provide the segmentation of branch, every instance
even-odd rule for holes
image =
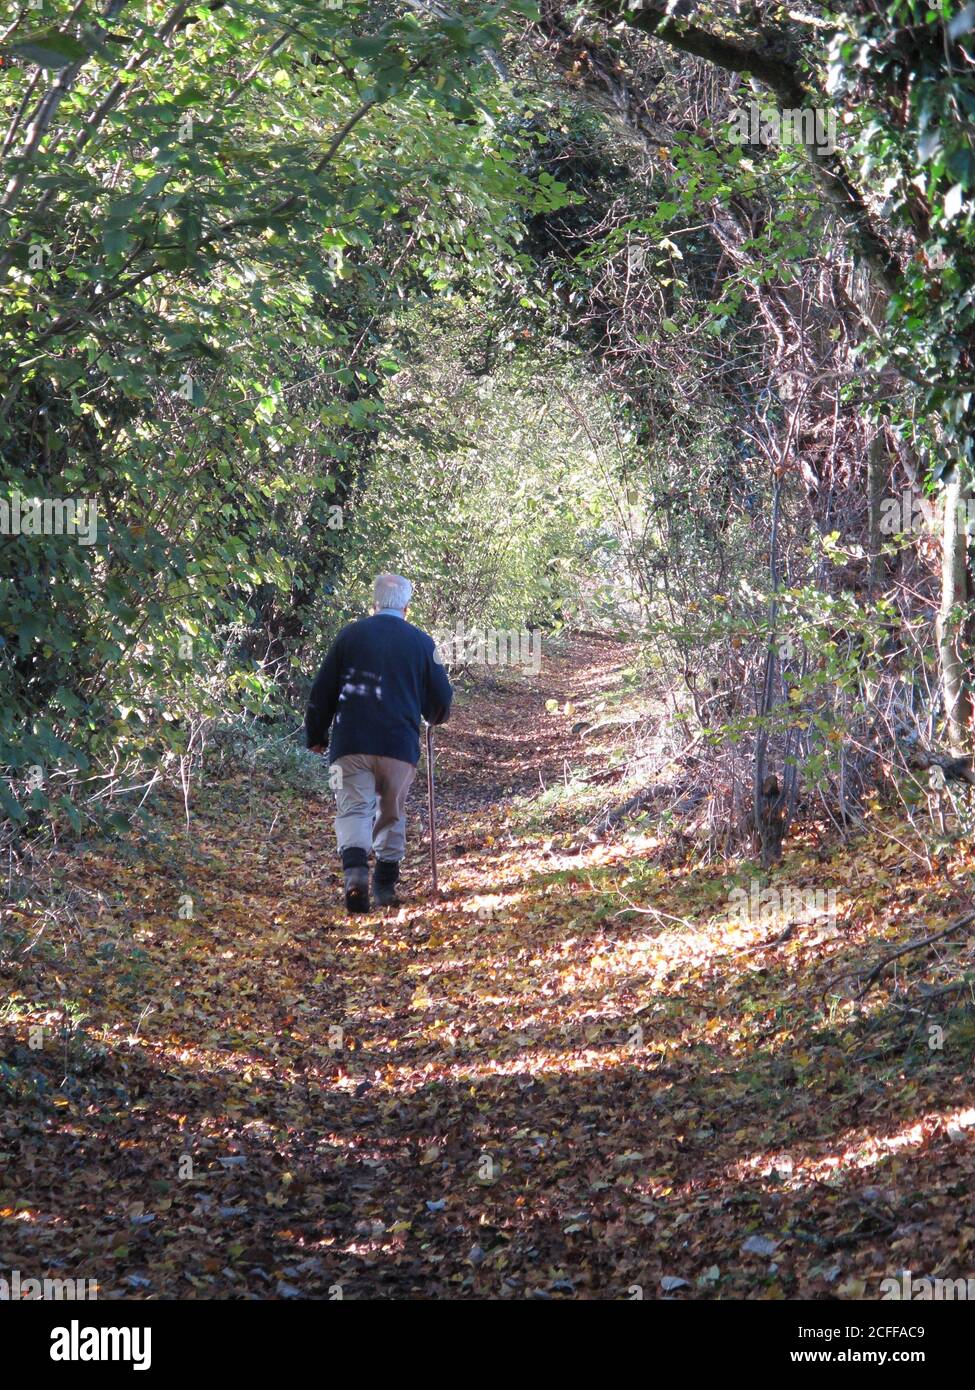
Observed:
[[[290,211],[306,194],[299,192],[258,213],[225,222],[199,241],[198,250],[224,241],[243,227]],[[83,312],[89,317],[136,288],[167,267],[157,260],[120,284],[98,296],[88,304]],[[378,103],[379,98],[372,98],[356,109],[334,134],[321,158],[313,168],[314,175],[320,175],[332,160],[347,137],[364,116]],[[38,348],[82,322],[79,310],[63,315],[52,323],[48,329],[37,338],[33,346]],[[13,383],[0,404],[0,421],[6,418],[18,395],[22,382],[20,378]],[[416,62],[407,75],[411,77],[430,61],[425,59]]]
[[[862,999],[873,984],[890,964],[908,954],[925,948],[975,923],[975,912],[970,912],[957,919],[947,927],[926,937],[916,939],[907,943],[884,956],[873,968],[867,976],[857,998]],[[860,969],[841,973],[831,978],[824,987],[822,992],[823,996],[831,986],[842,980],[860,975]]]
[[[22,165],[8,183],[0,203],[0,210],[8,211],[12,207],[27,177],[29,161],[36,152],[58,108],[92,55],[88,54],[65,67],[60,72],[54,85],[42,100],[31,122],[26,142],[18,157]],[[102,16],[105,21],[113,20],[124,7],[126,0],[110,0]],[[73,20],[84,7],[84,0],[79,0],[68,19]]]
[[[728,71],[749,74],[772,92],[780,109],[823,108],[826,99],[808,87],[799,74],[799,60],[780,57],[751,45],[722,37],[667,15],[656,0],[638,9],[629,9],[625,0],[590,0],[589,9],[594,17],[612,25],[623,23],[679,51],[704,59]],[[803,146],[824,194],[839,215],[850,219],[852,243],[884,289],[891,294],[901,274],[895,255],[876,227],[859,191],[854,187],[839,159],[809,142]],[[543,8],[542,29],[551,36],[573,37],[559,10],[549,6]]]

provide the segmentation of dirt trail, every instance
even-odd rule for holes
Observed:
[[[600,638],[578,639],[546,648],[544,665],[538,676],[502,669],[487,674],[481,668],[470,690],[461,689],[450,723],[437,733],[436,761],[438,824],[449,864],[451,855],[467,858],[461,851],[484,816],[503,811],[512,798],[531,796],[565,779],[569,766],[589,755],[581,732],[573,732],[592,703],[619,686],[619,674],[631,657],[631,649],[620,643]],[[410,881],[426,884],[428,841],[426,833],[426,784],[422,762],[413,794],[414,832],[420,831],[423,853],[413,853]],[[556,712],[545,707],[554,700],[562,707]],[[468,865],[477,872],[476,856]],[[445,888],[449,891],[451,879],[447,872]],[[562,712],[567,703],[573,712]]]
[[[499,671],[473,687],[438,740],[443,901],[428,898],[421,774],[414,793],[407,907],[350,919],[339,908],[327,793],[285,784],[261,766],[201,789],[189,837],[179,832],[177,806],[156,839],[86,847],[64,865],[68,881],[86,885],[77,928],[6,968],[5,1077],[15,1102],[0,1119],[0,1268],[98,1279],[101,1297],[460,1297],[521,1298],[738,1297],[857,1296],[892,1266],[934,1267],[957,1232],[950,1193],[971,1189],[971,1145],[952,1143],[924,1085],[888,1090],[876,1070],[850,1072],[849,1041],[814,1024],[815,951],[834,949],[814,925],[774,950],[744,953],[714,921],[729,888],[724,874],[662,870],[639,839],[598,846],[579,835],[577,814],[553,792],[577,763],[599,763],[579,726],[618,684],[630,653],[616,643],[579,639],[546,656],[537,680]],[[920,1150],[939,1157],[921,1198],[906,1166]]]

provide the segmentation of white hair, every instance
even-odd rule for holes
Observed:
[[[387,573],[377,576],[374,583],[373,600],[375,611],[390,610],[404,612],[411,599],[413,590],[411,582],[403,576]]]

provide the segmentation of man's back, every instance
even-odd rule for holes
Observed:
[[[434,639],[398,615],[380,613],[349,624],[338,635],[328,653],[311,691],[306,722],[309,746],[320,744],[330,723],[332,728],[329,756],[331,762],[347,754],[370,754],[398,759],[415,765],[419,760],[419,728],[421,716],[434,725],[443,722],[449,712],[452,691],[442,664],[436,661]]]

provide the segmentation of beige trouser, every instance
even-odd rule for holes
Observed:
[[[405,852],[406,800],[417,769],[407,762],[379,755],[352,754],[335,760],[341,771],[341,784],[335,788],[337,807],[335,829],[339,852],[356,846],[368,852],[374,848],[377,859],[400,862]]]

